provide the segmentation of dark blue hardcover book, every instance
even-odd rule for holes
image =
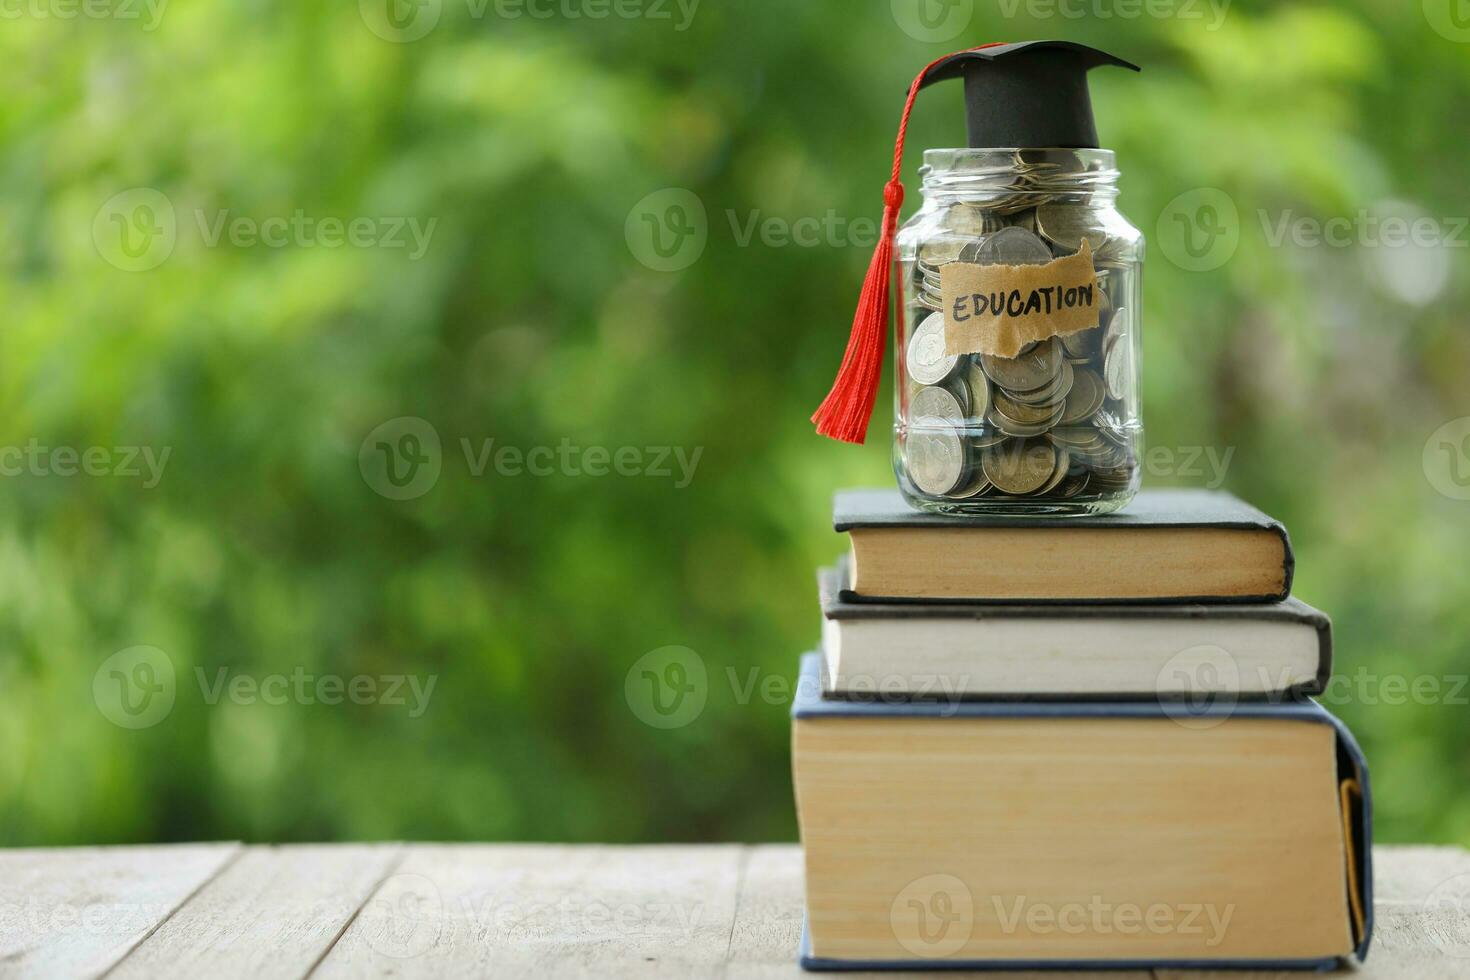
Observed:
[[[1097,603],[1132,604],[1275,602],[1290,595],[1295,559],[1285,526],[1226,492],[1197,489],[1144,490],[1120,512],[1083,519],[929,514],[910,507],[895,488],[839,490],[834,499],[834,530],[848,534],[852,554],[851,581],[839,597],[845,602]]]
[[[819,655],[805,655],[793,710],[793,771],[807,874],[807,909],[799,963],[808,970],[1195,969],[1327,970],[1367,954],[1372,931],[1371,800],[1366,762],[1348,729],[1315,702],[1256,703],[918,701],[876,693],[864,699],[824,699]]]

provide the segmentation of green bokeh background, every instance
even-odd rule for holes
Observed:
[[[1436,490],[1431,432],[1470,411],[1470,290],[1465,153],[1470,41],[1443,3],[1173,5],[1121,2],[957,4],[933,43],[909,35],[903,0],[702,0],[687,23],[678,5],[550,7],[440,0],[399,7],[399,24],[438,14],[426,37],[399,44],[380,3],[242,2],[168,5],[156,21],[9,14],[0,29],[0,302],[0,446],[146,447],[170,453],[162,479],[24,472],[0,482],[0,842],[17,845],[174,840],[520,839],[634,841],[793,839],[785,689],[818,630],[812,571],[839,551],[828,508],[835,487],[890,483],[887,385],[866,447],[822,441],[806,421],[836,369],[869,248],[836,231],[812,247],[741,241],[749,220],[876,219],[904,86],[922,63],[985,40],[1064,37],[1103,46],[1145,66],[1144,74],[1094,73],[1099,128],[1123,169],[1121,208],[1146,235],[1144,410],[1150,445],[1232,452],[1223,485],[1288,522],[1299,554],[1298,594],[1334,615],[1340,685],[1330,702],[1361,738],[1373,766],[1381,841],[1470,841],[1470,503]],[[668,476],[474,475],[463,447],[676,446],[702,455],[687,487]],[[389,705],[207,702],[197,680],[227,674],[437,677],[424,714]],[[436,220],[428,250],[210,242],[198,219],[292,217]],[[151,728],[122,729],[98,709],[92,679],[109,655],[140,644],[163,650],[178,680],[174,709]],[[399,502],[374,492],[358,463],[368,433],[402,415],[426,419],[442,439],[441,477],[423,496]],[[666,731],[643,723],[625,696],[625,677],[642,655],[670,644],[691,648],[707,669],[706,706],[693,723]],[[638,202],[664,188],[690,189],[706,210],[707,246],[687,269],[660,272],[637,260]],[[1218,188],[1237,207],[1238,248],[1218,269],[1188,272],[1170,260],[1170,201],[1196,188]],[[1457,247],[1272,245],[1276,222],[1360,215],[1425,215]],[[175,247],[155,269],[122,269],[106,202],[134,187],[161,192],[175,213]],[[915,113],[906,172],[913,203],[918,150],[963,140],[958,87],[928,93]],[[1150,483],[1201,485],[1212,473],[1160,465]],[[1393,678],[1435,682],[1439,696],[1404,697]]]

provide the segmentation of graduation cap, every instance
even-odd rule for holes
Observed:
[[[909,119],[917,93],[935,82],[963,78],[969,145],[976,148],[1096,148],[1098,140],[1086,75],[1094,67],[1109,65],[1139,71],[1136,65],[1092,47],[1061,40],[990,44],[946,55],[925,67],[911,83],[900,122],[891,178],[884,190],[885,204],[881,236],[865,279],[845,356],[832,389],[812,417],[819,433],[843,441],[863,443],[877,393],[886,341],[894,236],[905,191],[901,182],[902,153]]]
[[[940,81],[963,77],[969,146],[979,148],[1094,148],[1099,145],[1086,76],[1092,68],[1107,65],[1139,71],[1138,66],[1098,49],[1066,41],[1033,41],[989,46],[948,55],[931,65],[919,81],[920,90]]]

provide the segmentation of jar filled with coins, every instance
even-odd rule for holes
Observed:
[[[1144,246],[1142,236],[1117,210],[1117,171],[1109,150],[963,150],[926,150],[923,168],[923,207],[897,232],[897,257],[900,270],[894,458],[901,490],[915,507],[946,513],[1039,514],[1102,514],[1124,506],[1138,490],[1142,432],[1138,393],[1140,283]],[[1045,276],[1003,275],[1024,266],[1043,266],[1088,253],[1095,273],[1095,325],[1030,341],[1012,357],[981,353],[948,354],[944,320],[975,316],[1000,306],[1003,314],[1030,308],[1042,326],[1068,308],[1067,285],[1055,288]],[[961,281],[961,296],[944,285],[951,262],[973,266],[980,297]]]
[[[1112,151],[1101,149],[966,149],[929,149],[921,169],[923,205],[898,232],[895,249],[899,272],[894,460],[900,488],[913,505],[936,512],[1020,515],[1100,514],[1122,508],[1139,489],[1142,433],[1138,387],[1143,236],[1117,211],[1118,176]],[[988,314],[994,319],[1029,317],[1032,326],[1009,340],[1025,342],[1012,356],[977,351],[953,354],[955,335]],[[1089,294],[1085,283],[1089,262],[1095,285]],[[1078,267],[1056,274],[1063,258]]]

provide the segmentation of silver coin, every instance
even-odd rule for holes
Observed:
[[[1015,358],[1006,358],[990,355],[980,355],[981,363],[985,373],[999,386],[1015,392],[1034,391],[1052,382],[1061,368],[1063,348],[1054,338],[1048,338],[1023,351]]]
[[[1037,231],[1037,224],[1036,220],[1037,212],[1036,208],[1030,208],[1014,214],[1010,216],[1008,220],[1010,224],[1024,229],[1035,234]]]
[[[965,379],[969,395],[969,415],[978,420],[982,420],[990,409],[992,398],[990,382],[979,362],[978,357],[970,356],[966,358]]]
[[[906,367],[911,378],[922,385],[935,385],[941,383],[953,373],[960,360],[960,355],[945,354],[944,317],[941,311],[930,315],[917,325],[909,341],[906,354]]]
[[[1036,213],[1036,229],[1042,237],[1060,249],[1070,253],[1079,251],[1084,240],[1089,242],[1094,253],[1101,249],[1109,237],[1092,209],[1076,203],[1052,202],[1038,206]]]
[[[918,255],[919,261],[933,269],[957,260],[963,248],[969,243],[967,238],[946,236],[930,239],[919,246]]]
[[[918,419],[918,425],[910,429],[907,437],[905,458],[908,473],[915,486],[924,493],[934,495],[947,495],[963,481],[966,468],[966,455],[964,443],[957,427],[936,418]]]
[[[1128,334],[1124,333],[1113,338],[1104,350],[1104,377],[1108,397],[1115,399],[1122,399],[1127,395],[1129,382],[1132,372],[1131,364],[1132,342]]]
[[[942,220],[945,228],[970,238],[982,237],[998,230],[1004,226],[1005,222],[996,211],[982,205],[961,203],[953,205],[946,211]]]
[[[964,424],[966,412],[957,397],[945,388],[937,386],[926,386],[918,391],[910,401],[909,416],[916,419],[932,417],[956,424]]]
[[[1104,384],[1095,372],[1085,368],[1075,369],[1073,384],[1068,394],[1064,416],[1058,424],[1064,426],[1070,426],[1084,421],[1100,410],[1105,399]]]
[[[1104,334],[1102,348],[1104,352],[1117,336],[1127,333],[1129,328],[1129,313],[1126,307],[1119,306],[1112,314],[1108,320]]]
[[[1008,395],[1017,402],[1027,405],[1053,407],[1059,402],[1065,399],[1073,384],[1075,368],[1064,359],[1060,365],[1058,372],[1052,381],[1037,390],[1020,392],[1008,391]]]
[[[983,265],[1040,265],[1052,261],[1053,256],[1049,247],[1036,235],[1022,227],[1009,226],[988,236],[974,248],[974,262]],[[973,261],[964,257],[970,253],[968,246],[960,261]]]

